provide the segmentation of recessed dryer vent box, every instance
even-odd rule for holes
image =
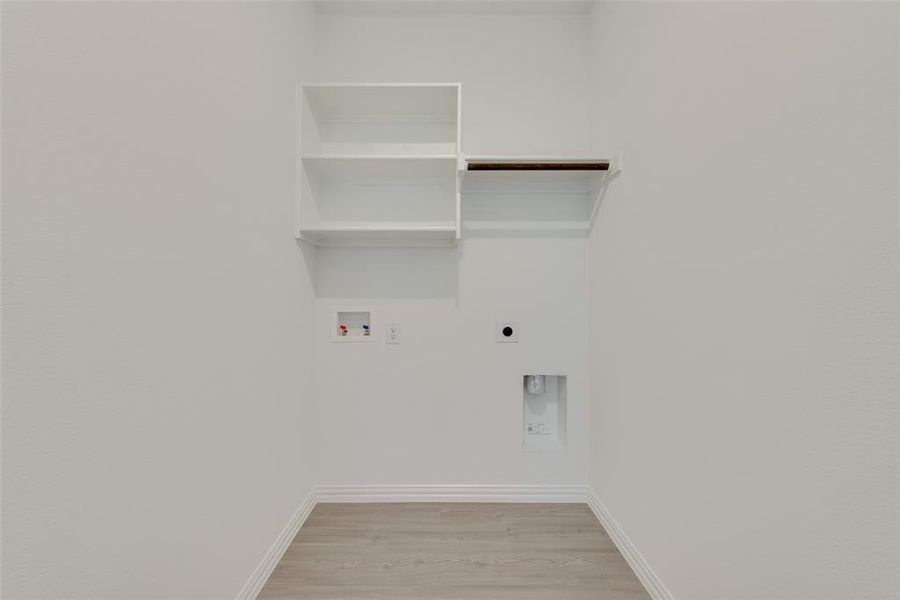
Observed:
[[[523,450],[534,452],[556,452],[565,450],[566,444],[567,418],[566,402],[567,396],[567,377],[563,375],[525,375],[523,379]]]
[[[334,309],[332,320],[332,342],[371,342],[376,340],[376,328],[374,312],[370,309],[360,308]]]

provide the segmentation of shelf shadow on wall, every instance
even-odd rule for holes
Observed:
[[[318,298],[415,299],[458,299],[459,257],[458,248],[404,247],[334,247],[316,249],[315,279],[315,291]]]

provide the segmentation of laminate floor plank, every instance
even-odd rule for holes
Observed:
[[[650,598],[588,507],[583,504],[481,503],[408,503],[317,504],[260,593],[260,600],[290,599],[305,600],[384,600],[414,598],[420,600],[644,600]]]

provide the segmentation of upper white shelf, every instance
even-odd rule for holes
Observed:
[[[357,155],[328,154],[326,155],[308,155],[301,157],[304,166],[317,176],[337,178],[360,177],[390,178],[397,177],[435,177],[451,175],[456,171],[457,157],[453,155]]]
[[[431,155],[456,154],[458,150],[460,103],[460,84],[305,84],[300,88],[301,112],[301,153],[306,154],[392,155]]]
[[[405,223],[401,224],[385,223],[350,224],[326,223],[316,227],[302,227],[299,232],[302,239],[319,246],[444,246],[456,244],[456,223]]]

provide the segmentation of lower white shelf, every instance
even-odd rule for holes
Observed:
[[[471,231],[498,232],[540,232],[581,233],[586,234],[589,230],[589,222],[585,221],[497,221],[484,220],[480,221],[463,221],[463,229]]]
[[[457,238],[457,230],[455,224],[426,224],[342,225],[323,225],[311,227],[300,227],[299,238],[310,243],[321,246],[444,246],[455,245]]]

